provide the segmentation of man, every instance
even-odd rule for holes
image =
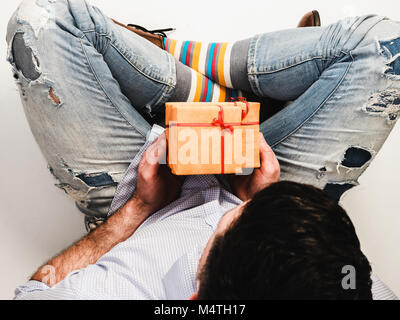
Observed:
[[[27,284],[16,289],[17,299],[110,299],[246,298],[359,299],[394,297],[390,291],[379,297],[382,284],[375,280],[371,292],[370,265],[360,249],[354,229],[344,211],[317,186],[338,200],[342,193],[356,184],[359,176],[373,159],[393,127],[399,113],[399,80],[400,24],[381,17],[369,16],[350,18],[324,28],[296,29],[264,34],[228,45],[199,46],[198,60],[182,42],[164,51],[107,18],[100,10],[81,0],[41,2],[25,0],[10,21],[8,30],[9,56],[32,131],[62,189],[75,199],[80,210],[87,214],[89,227],[102,217],[110,217],[80,241],[41,267]],[[242,93],[293,102],[277,114],[262,123],[260,143],[261,167],[248,176],[221,177],[209,176],[189,176],[183,179],[173,176],[159,160],[165,155],[165,138],[159,126],[151,127],[141,115],[156,116],[167,101],[220,101]],[[311,184],[315,187],[286,182],[278,182],[278,178]]]

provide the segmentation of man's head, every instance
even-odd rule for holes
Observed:
[[[344,210],[333,200],[322,191],[311,186],[290,182],[279,182],[257,193],[252,200],[225,215],[221,220],[215,233],[207,245],[199,264],[198,281],[199,288],[198,299],[371,299],[371,269],[367,259],[360,250],[360,244],[351,221]],[[346,275],[342,273],[343,266],[354,266],[356,289],[343,289],[342,280]]]

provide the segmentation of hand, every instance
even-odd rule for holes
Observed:
[[[250,199],[259,191],[265,188],[271,184],[279,181],[280,175],[280,168],[279,163],[274,153],[266,141],[263,135],[260,132],[260,158],[261,164],[260,168],[254,169],[253,174],[245,176],[235,175],[230,176],[229,181],[232,190],[235,195],[243,201],[246,201]]]
[[[176,176],[172,174],[168,166],[160,164],[161,160],[165,157],[166,151],[166,137],[164,132],[145,152],[138,168],[138,177],[137,186],[134,194],[132,200],[139,202],[141,209],[151,214],[155,212],[169,204],[179,196],[184,179],[182,176]]]

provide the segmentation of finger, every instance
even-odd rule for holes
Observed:
[[[159,166],[158,165],[161,163],[165,163],[165,161],[163,162],[165,158],[166,152],[166,138],[165,133],[164,133],[160,135],[146,151],[144,155],[145,160],[146,164]]]
[[[278,165],[279,167],[279,163],[274,152],[273,151],[266,141],[262,133],[260,133],[260,155],[261,167],[264,168],[267,166],[276,165],[274,166]]]
[[[153,177],[158,174],[158,170],[160,165],[165,158],[166,150],[166,138],[165,134],[162,134],[152,143],[145,152],[139,166],[139,170],[143,176],[145,176],[149,178]]]
[[[167,150],[167,141],[165,131],[157,138],[157,139],[155,143],[157,150],[157,159],[159,164],[164,164],[166,163],[165,158]]]

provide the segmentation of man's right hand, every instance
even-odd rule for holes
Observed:
[[[166,154],[166,145],[167,145],[165,133],[163,133],[145,152],[139,165],[137,187],[131,200],[141,203],[142,208],[151,214],[166,206],[173,201],[179,196],[183,182],[185,177],[173,175],[169,167],[165,164],[160,163]]]

